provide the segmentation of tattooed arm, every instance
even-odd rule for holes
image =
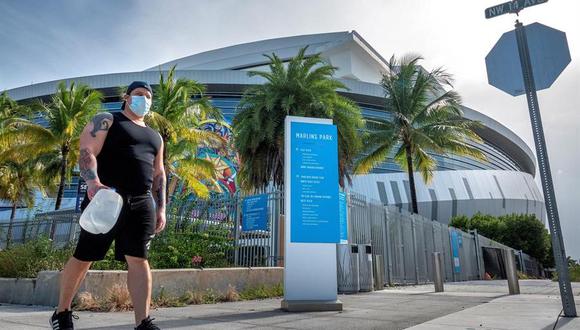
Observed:
[[[164,169],[163,160],[163,151],[164,147],[162,142],[159,150],[157,155],[155,159],[154,170],[154,174],[152,191],[153,195],[156,205],[157,217],[156,232],[159,232],[163,230],[165,226],[166,220],[165,210],[166,206],[166,174]]]
[[[97,172],[97,163],[96,156],[100,153],[109,129],[113,122],[113,117],[111,113],[105,112],[96,115],[85,127],[80,137],[80,156],[79,161],[80,175],[87,183],[88,187],[87,191],[89,197],[91,200],[98,190],[107,187],[101,184]]]

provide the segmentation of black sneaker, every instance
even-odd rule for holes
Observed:
[[[136,330],[161,330],[159,327],[152,322],[155,319],[148,316],[146,319],[142,320],[141,324],[134,329]]]
[[[78,316],[72,314],[72,311],[66,310],[57,314],[57,311],[54,312],[52,316],[49,320],[49,322],[53,330],[74,330],[73,319],[78,319]]]

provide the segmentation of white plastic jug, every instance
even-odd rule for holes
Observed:
[[[112,189],[100,189],[95,195],[81,215],[79,222],[80,226],[85,230],[93,234],[104,234],[110,231],[115,224],[117,220],[123,205],[123,200],[121,196]]]

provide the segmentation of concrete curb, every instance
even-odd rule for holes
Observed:
[[[226,293],[230,285],[241,291],[251,287],[281,285],[283,281],[283,268],[279,267],[263,268],[231,268],[199,269],[174,269],[152,270],[153,286],[153,297],[157,296],[162,291],[169,296],[182,296],[186,291],[205,292],[210,289],[216,294],[222,295]],[[32,305],[54,306],[58,304],[59,285],[60,271],[41,271],[35,279],[0,278],[0,303]],[[116,285],[126,286],[127,271],[102,271],[96,270],[88,272],[80,287],[79,292],[87,291],[96,297],[104,297],[112,287]]]

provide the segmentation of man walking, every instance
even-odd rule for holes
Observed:
[[[115,226],[107,234],[94,234],[82,230],[74,253],[61,272],[59,306],[50,319],[50,323],[54,330],[74,329],[72,318],[71,303],[92,262],[103,259],[111,245],[115,240],[115,259],[128,262],[127,286],[134,306],[136,329],[160,329],[152,321],[149,315],[152,281],[147,255],[150,242],[154,235],[165,228],[165,203],[166,179],[163,164],[163,143],[159,134],[144,123],[144,118],[150,109],[152,101],[152,90],[148,82],[136,81],[130,84],[124,96],[122,112],[116,113],[99,113],[85,126],[80,138],[80,175],[88,184],[87,193],[80,209],[84,210],[98,190],[112,188],[123,197],[123,207]]]

